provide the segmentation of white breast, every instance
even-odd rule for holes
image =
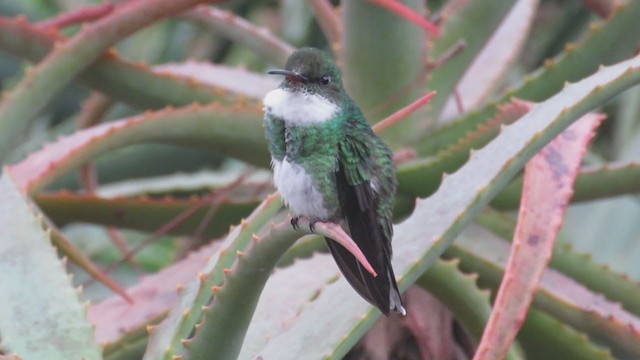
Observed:
[[[329,219],[331,214],[324,206],[324,201],[320,192],[315,188],[313,179],[306,172],[302,167],[294,163],[290,163],[286,158],[282,161],[278,161],[272,158],[272,162],[274,173],[274,183],[282,197],[285,204],[295,215],[309,217],[313,217],[323,219]]]
[[[338,106],[321,95],[287,91],[279,88],[268,92],[263,101],[264,107],[264,111],[273,115],[292,125],[301,125],[317,123],[321,123],[332,118],[338,110]]]

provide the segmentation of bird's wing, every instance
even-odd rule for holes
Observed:
[[[347,133],[346,139],[339,143],[339,166],[336,176],[338,195],[342,214],[347,224],[346,229],[378,274],[375,278],[363,268],[353,255],[338,243],[327,239],[328,246],[341,271],[352,286],[359,294],[386,314],[393,308],[401,311],[402,307],[391,265],[391,226],[389,217],[380,213],[381,196],[394,196],[384,192],[389,191],[375,174],[380,173],[374,167],[379,165],[373,158],[371,143],[363,140],[362,136],[376,136],[366,132],[362,134]],[[382,150],[388,151],[384,145]],[[381,141],[375,137],[374,141]],[[391,186],[395,189],[395,182]]]
[[[264,117],[263,121],[263,125],[265,129],[265,134],[268,144],[270,153],[275,160],[282,161],[282,160],[286,154],[285,141],[285,124],[283,120],[274,116],[267,112]]]

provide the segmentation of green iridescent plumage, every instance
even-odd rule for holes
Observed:
[[[404,313],[391,266],[392,210],[396,188],[395,170],[392,160],[392,153],[383,141],[374,133],[359,108],[342,87],[339,71],[328,55],[316,49],[300,49],[290,57],[285,70],[271,71],[285,77],[279,88],[269,93],[264,99],[265,109],[264,125],[274,168],[274,182],[293,213],[322,221],[332,221],[342,225],[358,245],[379,275],[375,278],[363,271],[350,253],[332,241],[328,241],[329,247],[340,268],[351,285],[366,299],[380,308],[385,314],[392,310]]]

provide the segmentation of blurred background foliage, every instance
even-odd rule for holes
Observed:
[[[227,230],[248,216],[272,190],[269,171],[259,159],[248,165],[232,153],[206,151],[174,141],[146,142],[119,148],[100,156],[86,172],[65,171],[33,198],[45,216],[60,228],[66,238],[122,288],[140,286],[161,270],[177,264],[203,245],[216,247],[214,239],[231,238]],[[565,320],[542,300],[535,302],[519,338],[508,356],[513,359],[628,359],[640,357],[637,330],[639,312],[635,295],[640,293],[640,204],[637,197],[640,150],[640,89],[636,86],[609,101],[590,100],[589,107],[605,113],[609,119],[602,125],[583,160],[573,204],[568,208],[551,266],[632,313],[629,337],[616,343],[601,333],[622,323],[617,314],[607,318],[603,308],[590,309],[568,306],[579,313],[578,321]],[[438,109],[419,110],[412,119],[424,133],[412,140],[407,134],[418,132],[397,128],[385,136],[397,152],[409,150],[409,161],[399,164],[401,187],[398,197],[397,219],[411,218],[415,198],[430,195],[439,187],[442,173],[452,173],[466,162],[470,148],[479,148],[498,135],[476,127],[498,114],[493,101],[504,104],[511,95],[542,103],[560,90],[559,86],[539,79],[546,76],[573,82],[594,73],[596,64],[610,65],[635,56],[640,48],[639,27],[614,26],[630,22],[622,14],[638,19],[640,6],[629,2],[608,1],[546,0],[527,2],[536,10],[490,51],[498,53],[496,64],[499,74],[481,86],[484,92],[470,108],[455,106],[456,95],[466,100],[462,83],[455,80],[450,85],[462,94],[442,89],[444,100]],[[495,292],[498,287],[486,262],[476,261],[484,256],[470,250],[468,230],[443,256],[447,259],[433,265],[405,295],[414,303],[412,320],[380,319],[368,308],[356,308],[364,320],[350,328],[336,331],[345,342],[327,340],[328,357],[346,357],[350,359],[416,359],[446,355],[453,359],[471,358],[479,337],[457,319],[458,314],[446,300],[460,293],[436,294],[440,302],[424,291],[458,281],[477,309],[489,309],[487,297],[474,283],[478,272],[480,286]],[[159,21],[116,43],[116,54],[131,63],[151,66],[195,60],[247,70],[259,75],[281,64],[222,31],[213,31],[217,27],[185,14]],[[10,153],[2,155],[6,164],[29,163],[27,155],[95,123],[82,123],[92,98],[105,111],[91,120],[114,123],[148,110],[143,116],[155,117],[158,106],[143,107],[102,95],[79,82],[71,82],[54,96]],[[312,46],[343,54],[338,63],[347,69],[366,68],[366,49],[331,43],[312,8],[310,0],[237,1],[214,5],[268,31],[290,48]],[[482,28],[482,19],[461,16],[471,6],[463,0],[403,1],[429,13],[427,17],[441,27],[442,37],[419,33],[405,45],[434,63],[455,47],[454,42]],[[493,234],[478,233],[475,241],[511,240],[522,179],[518,174],[480,215],[476,222]],[[8,18],[23,16],[33,24],[99,1],[67,0],[4,0],[0,2],[0,16]],[[148,336],[143,329],[146,321],[139,320],[117,337],[99,338],[105,359],[142,358]],[[68,262],[74,285],[83,287],[80,299],[96,304],[125,302],[73,261]],[[315,261],[324,266],[335,266],[312,254],[322,250],[312,238],[303,238],[286,254],[274,276],[296,282],[289,269]],[[467,48],[445,60],[410,90],[410,100],[434,88],[432,84],[452,73],[461,76],[479,56],[482,44],[460,71],[447,69],[475,45],[467,40]],[[21,82],[32,63],[8,51],[0,51],[0,90],[10,92]],[[351,11],[366,2],[354,0],[347,5],[337,1],[325,2],[340,7],[343,37],[356,39],[359,25]],[[251,358],[256,354],[275,354],[250,327],[248,344],[240,352],[240,358]],[[404,99],[378,113],[370,104],[364,111],[375,122],[411,101]],[[312,299],[336,279],[330,273],[307,288]],[[561,60],[581,51],[595,64],[582,67]],[[578,275],[583,271],[585,277],[601,273],[603,284],[615,277],[610,290],[589,283]],[[185,69],[197,87],[211,79],[198,68]],[[259,97],[242,94],[232,99],[242,108],[258,105]],[[469,135],[493,134],[481,144],[454,146]],[[62,35],[70,38],[84,28],[75,24],[59,30]],[[261,301],[256,311],[259,324],[270,319]],[[193,208],[192,216],[165,231],[164,227]],[[278,82],[260,83],[257,79],[240,87],[262,89]],[[354,90],[367,86],[367,82],[346,76]],[[366,104],[381,93],[356,92]],[[389,73],[428,68],[426,59],[413,69],[388,69]],[[427,164],[429,178],[421,177],[420,164]],[[139,249],[129,260],[121,259],[127,250]],[[116,323],[126,317],[121,314],[104,321]],[[520,154],[512,158],[523,165],[528,158]],[[145,301],[154,296],[136,294],[136,301]],[[427,150],[426,146],[444,137],[443,143]],[[234,77],[237,73],[222,71],[220,78]],[[470,81],[486,81],[471,71]],[[594,40],[602,26],[605,40]],[[397,16],[390,21],[409,24],[407,20]],[[428,165],[437,160],[446,164],[441,167]],[[424,36],[426,43],[409,42]],[[101,316],[89,313],[94,324]],[[446,138],[447,129],[454,129],[452,137]],[[554,136],[545,132],[544,137],[549,142]],[[319,325],[319,329],[331,330],[330,325]],[[568,108],[576,104],[567,96]],[[452,42],[440,41],[451,34]],[[486,38],[497,30],[488,28]],[[308,353],[309,358],[326,356]]]

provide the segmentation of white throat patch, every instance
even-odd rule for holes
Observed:
[[[279,88],[268,92],[263,101],[265,111],[276,117],[281,119],[287,123],[294,125],[301,125],[317,123],[322,123],[332,118],[338,110],[338,106],[321,95],[313,94],[309,94],[290,92]]]

